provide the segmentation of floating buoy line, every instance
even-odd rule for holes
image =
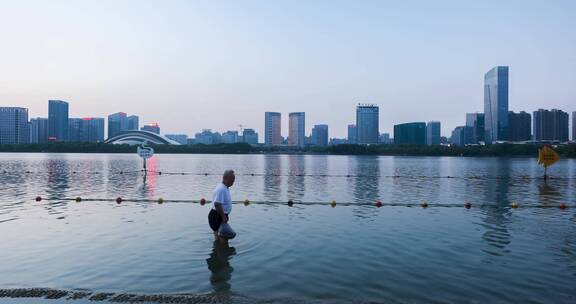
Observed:
[[[454,179],[477,180],[539,180],[543,177],[525,176],[478,176],[474,175],[468,176],[449,176],[451,175],[441,176],[413,175],[381,175],[359,174],[306,174],[295,173],[291,174],[273,173],[246,173],[236,172],[236,176],[261,177],[314,177],[337,178],[381,178],[426,179]],[[201,172],[174,172],[166,171],[142,170],[118,171],[110,171],[106,174],[113,175],[127,175],[140,173],[149,175],[168,176],[217,176],[221,177],[222,173]],[[3,170],[2,174],[46,174],[50,175],[65,174],[102,174],[102,171],[30,171],[11,171]],[[576,177],[547,176],[548,180],[576,180]]]
[[[298,205],[306,206],[323,205],[327,205],[333,208],[340,206],[370,206],[378,208],[387,207],[420,207],[424,209],[429,208],[444,207],[442,208],[452,207],[456,207],[468,209],[474,208],[495,208],[508,207],[513,209],[524,208],[557,208],[564,210],[570,207],[568,203],[537,205],[531,204],[521,205],[517,202],[512,202],[506,205],[490,204],[474,204],[467,202],[462,204],[450,203],[436,203],[430,204],[426,201],[422,201],[418,203],[393,203],[377,201],[371,203],[367,202],[338,202],[334,200],[328,201],[297,201],[293,200],[281,201],[253,201],[247,199],[232,201],[233,204],[242,204],[247,207],[252,204],[259,205],[284,205],[291,207]],[[33,199],[37,202],[48,201],[73,201],[78,203],[83,202],[113,202],[120,204],[131,202],[150,203],[164,204],[165,203],[177,203],[198,204],[203,206],[212,202],[203,198],[197,200],[189,199],[166,199],[162,198],[152,199],[138,199],[118,197],[114,198],[99,198],[65,197],[55,198],[53,197],[45,198],[38,196]]]

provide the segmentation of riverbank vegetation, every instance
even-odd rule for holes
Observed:
[[[201,144],[191,145],[159,145],[153,146],[156,153],[185,154],[248,154],[252,153],[265,154],[324,154],[347,155],[374,155],[439,156],[486,156],[509,157],[536,157],[542,145],[498,144],[483,146],[422,146],[390,145],[351,145],[347,144],[327,147],[312,147],[308,148],[252,146],[243,143],[227,144],[205,145]],[[95,143],[51,143],[43,144],[0,145],[0,152],[33,152],[56,153],[136,153],[136,146]],[[561,145],[554,148],[563,158],[576,158],[576,144]]]

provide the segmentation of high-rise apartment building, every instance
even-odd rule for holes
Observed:
[[[181,144],[182,145],[187,145],[188,143],[188,136],[185,134],[166,134],[165,137],[172,140],[177,142]]]
[[[126,118],[127,120],[127,130],[138,130],[139,128],[139,116],[135,115],[131,115]]]
[[[40,143],[40,144],[49,142],[48,141],[48,120],[47,118],[43,118],[37,117],[39,118],[30,119],[30,125],[29,123],[30,131],[30,143]]]
[[[28,120],[28,109],[19,107],[0,107],[0,144],[18,144],[29,143],[30,139],[30,134]]]
[[[533,112],[533,137],[535,141],[551,141],[566,142],[569,138],[569,115],[564,111],[556,109],[548,110],[541,109]]]
[[[305,146],[305,112],[294,112],[289,114],[289,129],[288,144],[294,146],[298,146],[302,147]]]
[[[128,129],[128,123],[127,114],[124,112],[120,112],[108,115],[108,138],[111,138],[117,135],[121,132]]]
[[[485,142],[488,144],[498,141],[504,141],[508,140],[508,74],[509,70],[507,66],[499,66],[492,69],[485,74],[484,81],[484,105],[485,127]]]
[[[160,128],[158,123],[150,123],[145,125],[140,129],[143,131],[147,131],[152,132],[158,134],[160,134]]]
[[[104,118],[97,118],[89,117],[87,118],[69,118],[69,141],[74,142],[104,142]]]
[[[328,130],[328,125],[324,124],[318,124],[320,125],[315,125],[312,130],[312,144],[316,146],[324,147],[328,146],[329,137]]]
[[[474,128],[469,126],[458,126],[452,131],[452,135],[450,141],[453,145],[462,146],[464,146],[473,143],[474,138]]]
[[[242,139],[243,142],[246,143],[253,145],[257,145],[258,143],[258,133],[256,133],[254,129],[253,129],[248,128],[243,130]]]
[[[265,145],[278,145],[282,144],[281,127],[281,113],[277,112],[265,112]]]
[[[357,128],[355,124],[349,124],[347,127],[347,135],[348,133],[347,139],[347,143],[350,144],[357,144]]]
[[[509,131],[509,141],[517,142],[522,141],[530,141],[532,138],[532,119],[530,114],[523,111],[516,113],[510,110],[508,115]]]
[[[466,126],[473,128],[472,141],[471,143],[478,144],[476,143],[484,142],[485,130],[485,117],[484,113],[466,113]]]

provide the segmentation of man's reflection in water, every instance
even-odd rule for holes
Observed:
[[[214,240],[212,252],[207,260],[208,269],[211,271],[210,281],[216,293],[228,292],[231,288],[230,281],[233,270],[234,270],[229,261],[232,256],[236,254],[235,248]]]

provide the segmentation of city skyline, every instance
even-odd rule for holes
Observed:
[[[576,35],[576,19],[565,12],[576,11],[576,3],[568,1],[529,3],[522,1],[499,2],[497,11],[487,2],[463,5],[447,2],[410,4],[367,2],[362,5],[328,2],[271,4],[264,3],[169,3],[100,1],[80,5],[69,2],[14,1],[3,3],[0,12],[0,29],[5,39],[0,58],[4,73],[0,77],[3,89],[0,93],[0,105],[30,108],[29,117],[47,117],[46,99],[62,99],[74,104],[70,115],[76,117],[105,117],[109,114],[122,111],[138,114],[143,122],[159,122],[165,133],[193,134],[202,129],[235,130],[238,123],[263,132],[262,111],[307,112],[306,135],[316,122],[330,125],[330,137],[346,138],[347,125],[356,122],[353,110],[357,102],[378,104],[381,108],[380,132],[393,134],[393,125],[413,121],[442,121],[442,135],[448,136],[454,127],[462,125],[461,113],[483,112],[483,74],[496,65],[510,66],[509,93],[509,110],[532,112],[541,108],[556,108],[572,112],[576,97],[576,39],[565,39]],[[282,130],[288,130],[288,120],[282,120]],[[487,23],[485,15],[493,16]]]

